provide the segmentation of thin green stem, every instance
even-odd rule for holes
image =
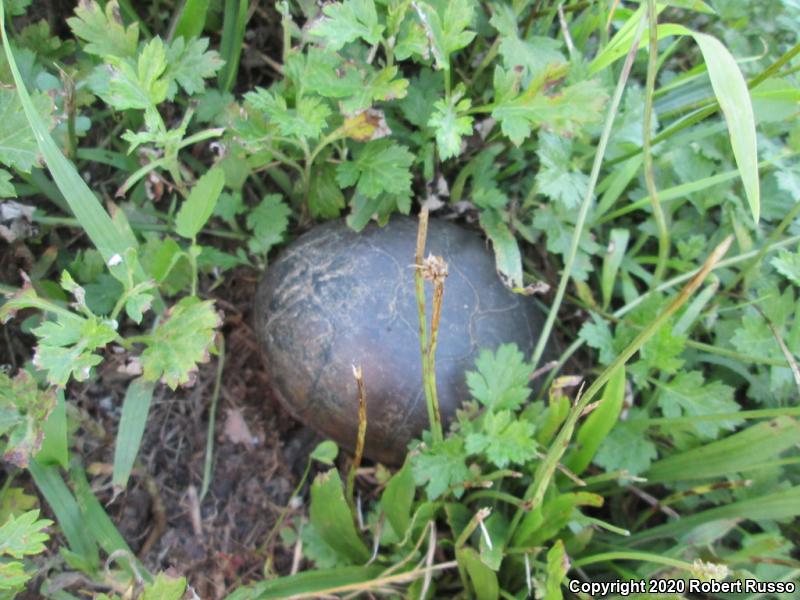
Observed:
[[[583,567],[592,564],[617,560],[628,560],[658,564],[667,566],[689,572],[693,572],[693,565],[684,561],[667,557],[660,554],[654,554],[645,552],[629,551],[612,551],[589,556],[575,561],[571,564],[574,568]]]
[[[215,428],[217,408],[220,393],[225,360],[225,340],[223,335],[218,336],[218,354],[217,367],[209,414],[209,420],[207,428],[207,434],[203,473],[203,477],[199,499],[202,501],[206,495],[210,485],[212,472]]]
[[[532,357],[532,365],[534,369],[538,366],[556,319],[568,285],[577,254],[579,245],[583,232],[588,212],[591,205],[605,153],[610,137],[612,128],[640,41],[645,22],[644,17],[639,23],[632,46],[627,56],[614,93],[607,115],[604,128],[596,151],[588,186],[575,223],[569,249],[554,300],[538,341]]]
[[[655,0],[648,0],[647,7],[647,12],[649,24],[649,55],[646,82],[643,133],[644,174],[658,236],[658,257],[651,286],[657,286],[663,278],[665,272],[670,251],[670,237],[663,209],[659,200],[655,182],[654,165],[651,140],[652,135],[653,99],[657,69],[658,54],[657,15]]]

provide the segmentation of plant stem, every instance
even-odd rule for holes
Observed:
[[[357,382],[358,394],[358,424],[357,441],[353,460],[348,473],[346,485],[346,496],[348,501],[353,509],[355,507],[354,496],[354,489],[356,473],[361,464],[365,442],[367,423],[366,392],[362,369],[361,366],[353,366],[353,374]]]
[[[203,477],[199,499],[202,501],[206,495],[210,484],[213,460],[214,438],[217,407],[221,388],[222,377],[225,361],[225,338],[221,333],[218,337],[218,357],[216,374],[211,403],[209,410],[209,420],[207,430],[206,448],[204,462]]]
[[[569,251],[565,263],[553,303],[541,333],[532,357],[532,368],[535,369],[538,365],[553,327],[571,275],[588,212],[591,205],[600,170],[611,133],[612,128],[625,86],[630,73],[639,44],[645,21],[644,17],[639,23],[632,46],[627,56],[621,73],[608,111],[604,128],[596,152],[588,186],[575,223]]]
[[[683,570],[689,572],[693,572],[693,565],[684,561],[674,559],[658,554],[653,554],[644,552],[628,551],[613,551],[590,556],[577,560],[572,563],[572,567],[581,567],[596,563],[617,560],[629,560],[659,564]]]
[[[658,258],[651,286],[656,287],[663,278],[666,268],[670,250],[670,238],[663,210],[659,200],[655,180],[651,141],[652,132],[651,127],[653,112],[653,98],[657,69],[658,51],[657,16],[655,0],[648,0],[647,9],[649,24],[649,55],[646,82],[643,135],[644,175],[658,234]]]

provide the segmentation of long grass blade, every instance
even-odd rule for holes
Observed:
[[[116,491],[121,491],[126,487],[139,449],[146,425],[155,385],[153,382],[145,381],[141,378],[136,378],[129,384],[124,398],[121,417],[115,445],[112,483]]]

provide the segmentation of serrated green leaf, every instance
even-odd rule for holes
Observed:
[[[0,436],[7,437],[2,459],[20,467],[26,467],[32,457],[40,448],[44,434],[44,423],[56,404],[56,395],[52,388],[46,391],[39,390],[37,383],[27,371],[21,370],[13,379],[0,371]]]
[[[75,16],[66,20],[75,36],[85,41],[84,51],[104,58],[108,57],[127,58],[135,56],[139,38],[138,23],[134,23],[126,28],[121,20],[118,0],[111,0],[105,4],[105,12],[95,0],[81,0],[75,11]]]
[[[169,85],[169,81],[165,76],[167,65],[166,48],[160,38],[153,38],[141,51],[136,62],[131,59],[112,58],[108,60],[112,66],[108,83],[107,93],[100,94],[108,104],[119,110],[136,109],[145,110],[152,109],[166,99]]]
[[[0,88],[0,163],[27,173],[42,162],[38,146],[32,130],[29,126],[19,97],[15,90],[4,86]],[[35,93],[32,97],[34,110],[47,125],[48,129],[52,127],[51,114],[53,110],[52,100],[44,93]],[[7,189],[0,195],[7,197],[15,197],[16,193],[9,182],[10,175],[6,171],[4,188],[11,186],[10,195]]]
[[[293,138],[316,139],[327,126],[327,119],[331,113],[327,103],[321,98],[302,96],[297,102],[295,107],[290,109],[284,97],[262,88],[257,88],[256,91],[245,94],[246,101],[254,108],[263,112],[271,123],[275,125],[282,135]]]
[[[734,389],[716,380],[706,383],[702,373],[698,371],[681,372],[667,384],[659,385],[658,403],[665,417],[696,416],[719,413],[730,413],[739,411],[739,406],[733,397]],[[740,420],[736,419],[721,421],[697,421],[692,425],[694,430],[700,435],[707,438],[716,438],[721,429],[733,429]]]
[[[562,205],[565,210],[574,211],[578,209],[586,192],[589,180],[587,175],[572,166],[572,141],[566,137],[547,132],[543,132],[539,135],[537,153],[541,165],[535,179],[539,191]]]
[[[647,427],[645,423],[637,422],[636,417],[640,411],[632,410],[628,420],[619,422],[602,442],[595,456],[594,462],[608,471],[626,470],[630,475],[638,475],[646,471],[657,456],[656,446],[646,437],[645,432]]]
[[[398,67],[392,66],[368,74],[350,98],[343,101],[341,105],[342,110],[345,114],[353,115],[372,106],[374,102],[406,98],[409,81],[401,77],[397,78],[399,71]]]
[[[614,340],[610,327],[606,321],[596,314],[592,313],[591,320],[585,322],[579,332],[579,338],[583,340],[591,347],[598,351],[598,361],[602,364],[607,365],[615,358],[616,354],[614,347]]]
[[[43,552],[46,548],[44,544],[50,537],[42,531],[53,523],[45,519],[38,519],[40,510],[32,510],[17,517],[9,516],[5,523],[0,527],[0,556],[4,555],[19,559],[24,556],[37,554]]]
[[[471,108],[471,100],[467,98],[459,101],[459,95],[452,95],[449,101],[445,99],[439,100],[434,104],[434,111],[428,122],[428,126],[434,128],[440,158],[444,160],[458,156],[461,152],[461,144],[462,136],[467,136],[472,134],[473,117],[465,114]]]
[[[344,2],[327,4],[323,9],[324,16],[314,23],[309,32],[312,36],[322,38],[325,42],[326,48],[331,51],[338,51],[345,45],[360,39],[371,45],[380,41],[384,26],[379,24],[374,0],[345,0]]]
[[[256,254],[267,253],[271,247],[281,242],[287,229],[291,210],[284,202],[280,194],[269,194],[263,198],[260,204],[249,213],[246,220],[247,226],[253,233],[253,237],[248,243],[250,252]]]
[[[333,164],[325,163],[316,167],[312,170],[308,202],[310,214],[315,218],[330,219],[338,217],[345,206],[345,198],[336,181],[336,170]]]
[[[147,381],[155,381],[160,379],[172,389],[192,382],[198,363],[207,361],[210,349],[220,323],[220,317],[214,309],[214,301],[202,301],[195,297],[185,297],[166,311],[164,320],[160,322],[149,338],[147,347],[142,354],[143,377]]]
[[[494,410],[516,410],[530,396],[529,379],[531,372],[531,365],[524,360],[524,356],[514,344],[502,344],[494,353],[485,349],[481,350],[475,364],[477,371],[469,371],[466,375],[467,382],[470,392],[475,399],[485,406]]]
[[[184,595],[187,583],[185,577],[174,578],[166,576],[164,573],[159,573],[153,582],[146,585],[142,591],[141,600],[180,600]]]
[[[212,167],[195,183],[187,199],[181,206],[175,219],[175,232],[185,238],[194,240],[213,213],[215,207],[225,183],[225,177],[224,170],[219,167]]]
[[[414,478],[417,485],[425,485],[428,500],[436,500],[452,487],[456,497],[460,497],[463,492],[462,484],[469,479],[470,473],[465,463],[466,456],[463,440],[457,436],[452,436],[423,449],[416,455],[412,455],[411,461]]]
[[[800,252],[797,251],[793,252],[783,249],[781,249],[776,257],[769,262],[778,272],[794,285],[800,287]]]
[[[465,47],[475,38],[475,32],[467,30],[474,18],[475,12],[474,3],[470,0],[448,0],[446,4],[438,1],[435,6],[427,2],[418,2],[415,6],[420,22],[426,33],[437,69],[450,70],[449,58],[452,53]]]
[[[344,497],[344,488],[338,472],[335,468],[317,476],[311,487],[310,519],[316,530],[325,541],[329,545],[352,563],[364,563],[369,559],[370,553],[355,527],[352,513]]]
[[[603,115],[602,111],[607,99],[605,91],[596,80],[579,82],[563,88],[552,94],[545,94],[533,88],[513,98],[504,99],[496,103],[492,116],[500,122],[502,131],[517,147],[529,137],[534,128],[545,126],[551,131],[561,134],[574,134],[587,124],[599,122]]]
[[[375,199],[384,192],[394,195],[406,197],[410,196],[411,190],[411,178],[410,167],[414,158],[405,146],[401,146],[390,140],[383,139],[370,142],[363,146],[354,159],[339,164],[337,170],[337,181],[341,187],[347,187],[355,185],[358,192],[371,199]]]
[[[498,412],[486,412],[483,418],[481,429],[476,432],[472,432],[467,435],[465,447],[470,454],[484,454],[490,462],[502,470],[511,464],[522,465],[536,457],[537,446],[534,436],[535,428],[532,422],[516,418],[509,410],[502,410]]]
[[[224,63],[215,50],[208,50],[209,38],[197,38],[191,39],[187,42],[183,37],[177,37],[166,50],[166,54],[168,65],[165,76],[169,83],[167,91],[167,100],[173,100],[180,86],[187,95],[191,96],[203,92],[205,88],[205,80],[214,76]]]
[[[11,181],[12,179],[12,174],[4,169],[0,169],[0,198],[6,199],[11,198],[16,198],[17,195],[15,187]],[[6,161],[0,160],[4,165]]]

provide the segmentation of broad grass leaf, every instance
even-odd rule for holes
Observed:
[[[381,506],[393,530],[401,537],[405,535],[409,525],[412,505],[416,490],[413,474],[410,462],[407,460],[404,465],[389,481],[381,498]]]
[[[211,216],[224,186],[225,178],[223,169],[219,167],[213,167],[197,181],[186,200],[181,206],[175,220],[175,232],[188,239],[194,239]]]
[[[625,392],[625,369],[624,364],[614,372],[606,385],[598,407],[592,412],[578,430],[576,437],[576,450],[566,458],[565,465],[578,476],[588,467],[602,442],[616,424],[622,409]]]
[[[128,386],[123,403],[122,412],[115,444],[112,484],[116,488],[121,490],[126,487],[136,457],[138,453],[145,428],[155,385],[151,382],[145,381],[140,377],[131,381]]]
[[[468,574],[478,600],[496,600],[499,596],[499,585],[496,574],[487,566],[482,562],[477,551],[470,547],[465,547],[456,550],[456,559],[461,567],[466,570]]]
[[[800,438],[800,423],[795,419],[788,417],[781,417],[771,421],[760,423],[727,437],[684,452],[674,454],[653,464],[646,473],[648,481],[655,483],[713,478],[718,477],[725,478],[734,473],[754,470],[776,458],[783,452],[794,446]]]
[[[727,123],[731,145],[754,221],[758,223],[760,214],[760,194],[757,145],[754,115],[751,100],[746,81],[732,55],[720,41],[709,35],[691,31],[692,36],[700,48],[704,58],[715,95]]]
[[[344,496],[344,488],[338,472],[335,468],[317,476],[311,487],[310,520],[314,527],[327,544],[352,563],[364,563],[370,558],[370,552],[356,529],[351,511]]]

